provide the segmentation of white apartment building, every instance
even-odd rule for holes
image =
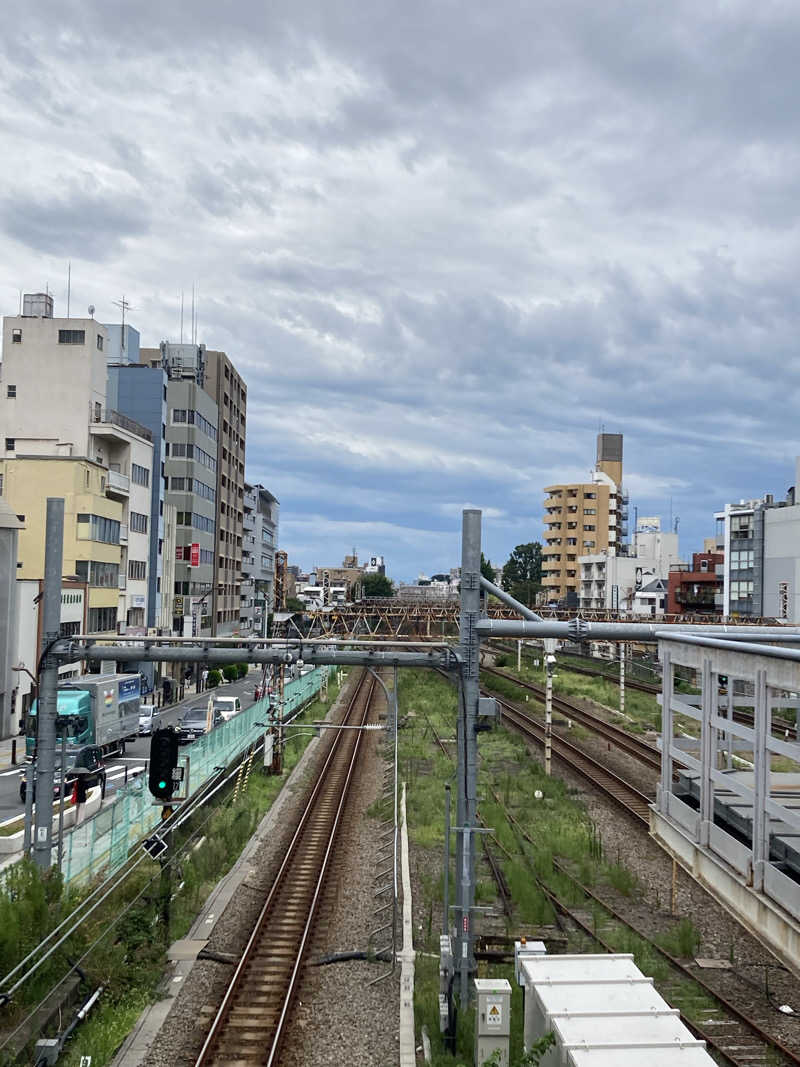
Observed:
[[[109,589],[109,582],[117,583],[118,595],[116,632],[138,635],[146,625],[153,460],[153,442],[150,430],[107,406],[107,352],[110,342],[108,329],[93,318],[53,318],[53,298],[48,294],[31,294],[24,296],[22,316],[5,316],[3,324],[2,385],[0,389],[0,460],[34,457],[41,460],[85,457],[107,471],[103,482],[105,497],[120,504],[119,562],[101,566],[79,559],[75,576],[92,587]]]
[[[579,557],[580,574],[579,603],[580,610],[603,610],[633,614],[656,614],[665,607],[666,591],[659,586],[660,580],[666,583],[671,565],[679,562],[677,533],[662,533],[659,517],[646,517],[638,520],[633,542],[626,554],[617,554],[616,547],[610,547],[603,552]]]

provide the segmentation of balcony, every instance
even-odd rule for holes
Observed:
[[[253,514],[245,512],[243,516],[243,530],[253,530],[255,527],[255,518]]]
[[[718,594],[713,587],[709,587],[695,590],[684,587],[679,587],[675,593],[675,599],[680,604],[690,606],[697,606],[714,607],[716,603],[716,597]]]
[[[109,470],[106,476],[107,480],[106,485],[106,495],[126,499],[130,496],[130,481],[129,477],[113,470]]]
[[[141,424],[125,415],[112,409],[105,409],[97,404],[90,406],[89,414],[90,432],[96,436],[109,438],[117,442],[129,443],[128,434],[132,434],[152,442],[152,432]]]

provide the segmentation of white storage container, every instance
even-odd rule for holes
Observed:
[[[556,1044],[542,1059],[540,1067],[666,1067],[674,1064],[683,1067],[714,1067],[702,1041],[697,1041],[681,1021],[677,1009],[671,1009],[634,963],[632,955],[605,955],[532,956],[520,961],[525,983],[525,1017],[524,1032],[526,1049],[547,1032],[553,1032]]]

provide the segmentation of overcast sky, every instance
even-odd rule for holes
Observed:
[[[640,515],[678,516],[684,556],[713,532],[713,511],[732,499],[783,491],[794,482],[800,361],[798,279],[800,5],[791,2],[527,0],[462,1],[216,0],[38,0],[37,5],[6,3],[0,46],[2,177],[0,185],[0,313],[16,314],[19,292],[52,288],[58,314],[65,314],[67,261],[72,260],[72,314],[94,304],[101,321],[115,321],[113,301],[125,294],[144,345],[179,337],[179,291],[198,283],[200,340],[227,351],[249,383],[247,476],[268,486],[281,500],[281,543],[300,566],[338,563],[345,552],[384,553],[392,577],[406,579],[458,564],[462,506],[483,507],[486,554],[501,564],[515,544],[540,537],[544,485],[588,476],[599,427],[625,434],[625,481]]]

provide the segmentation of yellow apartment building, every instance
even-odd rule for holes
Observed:
[[[589,482],[551,485],[545,488],[544,515],[544,543],[542,553],[542,585],[545,601],[568,601],[577,606],[580,584],[579,557],[619,548],[626,533],[627,499],[622,490],[622,435],[600,433],[597,439],[597,463]]]
[[[75,576],[88,584],[88,631],[95,633],[116,633],[119,592],[126,581],[126,574],[120,569],[122,546],[127,542],[128,530],[122,522],[123,504],[107,496],[109,469],[87,458],[63,456],[18,456],[0,460],[0,492],[17,515],[24,515],[25,529],[20,531],[17,578],[38,580],[44,577],[46,501],[48,497],[63,497],[65,502],[62,576]]]

